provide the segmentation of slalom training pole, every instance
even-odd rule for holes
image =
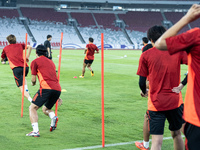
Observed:
[[[102,147],[105,147],[105,137],[104,122],[104,35],[105,34],[101,33],[101,80],[102,94],[101,92],[102,96]]]
[[[60,46],[59,60],[58,69],[58,82],[60,79],[60,73],[61,63],[62,49],[62,44],[63,36],[63,32],[61,32]],[[55,112],[55,116],[57,116],[58,102],[57,100],[56,105]]]
[[[23,55],[24,57],[24,62],[23,75],[23,82],[22,95],[21,109],[21,117],[23,117],[23,111],[24,97],[25,81],[25,77],[26,65],[26,59],[27,45],[27,39],[28,35],[26,32],[25,39],[25,51]]]

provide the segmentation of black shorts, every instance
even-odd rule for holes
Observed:
[[[185,142],[185,149],[188,150],[196,150],[200,149],[200,127],[198,127],[187,122],[186,123],[184,129],[184,133],[186,137]]]
[[[92,64],[94,60],[90,60],[84,59],[84,63],[87,64]]]
[[[49,109],[51,109],[54,105],[60,96],[61,92],[59,91],[47,89],[41,89],[43,90],[38,90],[38,91],[33,98],[32,103],[38,106],[39,107],[40,107],[45,104],[45,106]]]
[[[148,119],[148,123],[149,129],[150,134],[157,135],[163,135],[164,131],[165,121],[167,119],[169,123],[169,130],[172,131],[176,131],[180,129],[181,129],[183,123],[185,123],[185,122],[182,117],[183,113],[183,103],[181,106],[175,109],[166,111],[147,111],[149,121]]]
[[[13,69],[13,73],[15,80],[17,86],[19,87],[23,85],[23,67],[17,67]],[[27,76],[29,71],[29,67],[26,67],[25,74],[25,76]]]

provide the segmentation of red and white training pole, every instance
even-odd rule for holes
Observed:
[[[22,95],[21,109],[21,117],[23,117],[23,111],[24,97],[25,81],[25,77],[26,65],[26,59],[27,45],[27,41],[28,35],[26,32],[25,41],[25,50],[23,51],[25,51],[23,55],[24,57],[24,62],[23,75],[23,82]]]
[[[60,49],[59,58],[58,71],[58,81],[60,81],[60,73],[61,63],[62,49],[63,33],[62,31],[61,35],[60,44]],[[58,102],[57,100],[55,110],[55,115],[57,116]]]
[[[104,35],[105,34],[101,33],[101,84],[102,88],[101,93],[102,91],[101,95],[102,93],[102,147],[105,147],[105,137],[104,122]]]

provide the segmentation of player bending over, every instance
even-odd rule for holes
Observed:
[[[88,68],[91,72],[91,76],[94,76],[94,72],[91,67],[92,64],[94,60],[94,55],[96,50],[97,52],[95,53],[99,53],[99,50],[96,45],[93,44],[94,39],[90,37],[89,40],[89,44],[86,45],[86,48],[84,54],[86,54],[83,65],[82,74],[82,75],[78,77],[80,78],[84,78],[85,70],[86,67],[88,67]]]
[[[12,34],[7,37],[7,40],[9,44],[8,46],[4,47],[1,57],[1,61],[3,61],[7,56],[10,66],[10,67],[13,71],[13,73],[15,80],[16,84],[22,92],[23,90],[23,70],[24,66],[23,51],[25,48],[25,44],[16,44],[16,37]],[[32,99],[28,91],[27,81],[25,79],[25,90],[24,95],[31,103]],[[26,61],[29,62],[29,57],[31,53],[32,47],[29,45],[27,45],[28,52],[26,57]],[[26,69],[25,76],[29,75],[28,74],[29,68],[27,62],[26,65]]]
[[[183,104],[181,93],[178,94],[172,91],[172,88],[178,86],[180,81],[180,64],[187,64],[187,56],[186,52],[182,52],[175,54],[177,55],[170,56],[168,52],[159,50],[154,47],[153,48],[143,53],[140,58],[138,70],[137,74],[140,76],[140,88],[142,91],[142,96],[147,96],[146,85],[146,77],[149,76],[149,86],[148,105],[148,109],[147,113],[148,115],[148,119],[149,131],[152,136],[152,143],[151,150],[161,150],[162,143],[163,139],[165,120],[167,119],[169,123],[169,129],[173,138],[174,142],[174,150],[183,150],[184,148],[183,140],[181,136],[181,132],[180,130],[184,121],[182,118]],[[157,39],[166,31],[164,27],[160,26],[154,26],[148,30],[148,38],[150,39],[153,46]]]
[[[61,105],[63,101],[59,98],[61,93],[61,88],[59,82],[57,78],[55,64],[49,59],[46,56],[47,51],[45,47],[41,45],[38,45],[36,49],[36,59],[32,61],[31,65],[32,79],[32,86],[36,85],[36,74],[38,77],[38,79],[40,83],[40,88],[36,94],[35,95],[29,108],[29,112],[30,120],[32,125],[33,131],[25,135],[28,136],[39,137],[40,135],[38,125],[38,119],[37,110],[43,105],[44,105],[42,109],[43,113],[51,118],[51,120],[50,131],[51,131],[55,130],[57,126],[58,118],[55,114],[53,110],[50,109],[53,107],[57,100],[58,100],[58,104]]]
[[[179,35],[177,35],[179,31],[185,27],[188,24],[194,21],[199,18],[200,18],[200,5],[194,4],[189,10],[185,16],[183,17],[162,36],[160,38],[156,43],[155,45],[158,49],[163,50],[168,50],[168,51],[172,56],[177,55],[178,52],[182,51],[186,51],[188,54],[188,84],[186,92],[184,110],[183,118],[185,119],[186,123],[184,130],[184,133],[186,137],[185,142],[185,146],[186,150],[195,150],[200,149],[200,93],[199,95],[200,87],[200,30],[199,28],[195,28],[188,31]]]

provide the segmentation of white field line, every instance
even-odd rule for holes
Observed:
[[[98,145],[94,146],[82,147],[79,148],[65,149],[62,150],[86,150],[93,149],[102,148],[102,145]],[[109,144],[105,144],[105,147],[112,147],[124,145],[130,145],[135,143],[137,141],[131,141],[133,142],[127,142],[119,143]],[[172,137],[164,137],[163,140],[167,140],[172,139]],[[143,142],[138,140],[136,140],[140,142]],[[182,137],[184,137],[183,135]],[[151,139],[150,140],[151,142]]]

